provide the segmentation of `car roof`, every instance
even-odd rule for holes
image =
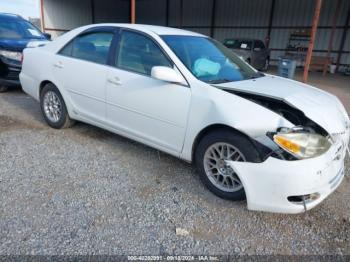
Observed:
[[[149,35],[156,35],[160,36],[165,35],[188,36],[195,36],[209,38],[206,36],[198,33],[180,29],[176,28],[167,27],[152,25],[139,24],[117,23],[101,23],[97,24],[91,24],[76,28],[60,36],[53,41],[49,43],[41,48],[50,52],[58,52],[61,48],[75,37],[80,34],[87,30],[102,27],[115,27],[131,29],[139,31],[145,33]]]
[[[176,35],[193,36],[197,36],[208,37],[206,36],[198,33],[185,30],[176,28],[160,26],[152,25],[138,24],[118,23],[105,23],[101,24],[94,24],[87,27],[91,28],[99,26],[113,26],[127,28],[146,32],[152,32],[158,35]]]
[[[23,19],[22,17],[16,14],[8,13],[1,13],[0,11],[0,19],[17,19],[15,20],[19,19]]]

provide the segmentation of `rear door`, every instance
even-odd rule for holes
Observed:
[[[106,107],[105,103],[106,91],[106,79],[108,68],[107,63],[111,45],[117,29],[112,27],[101,27],[94,28],[84,32],[76,37],[65,46],[58,54],[55,58],[53,66],[54,75],[58,85],[66,90],[76,113],[85,118],[101,122],[105,121],[106,117]]]

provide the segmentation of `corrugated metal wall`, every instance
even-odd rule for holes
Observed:
[[[232,37],[245,37],[265,39],[268,33],[268,29],[271,6],[273,0],[216,0],[214,29],[211,31],[212,20],[213,0],[136,0],[136,19],[137,23],[164,25],[175,27],[181,27],[207,35],[213,33],[213,37],[220,41]],[[92,23],[93,15],[96,22],[130,22],[130,0],[94,0],[95,9],[92,16],[91,0],[44,0],[45,23],[47,28],[71,29],[80,25]],[[285,49],[288,43],[289,35],[300,27],[311,27],[315,0],[275,0],[275,9],[272,23],[270,45],[272,49],[272,60],[285,53],[279,49]],[[331,31],[331,27],[336,7],[336,0],[324,0],[320,17],[319,28],[317,34],[314,49],[321,52],[315,52],[316,55],[326,55]],[[341,0],[340,14],[337,20],[337,28],[335,32],[332,56],[336,61],[346,18],[350,4],[350,0]],[[341,61],[342,64],[350,64],[350,32],[347,36]]]
[[[46,31],[54,37],[64,32],[63,30],[70,29],[91,23],[91,5],[90,1],[86,0],[44,0],[44,19]],[[54,31],[48,29],[56,29]]]
[[[136,7],[136,11],[137,23],[145,24],[162,25],[166,25],[166,11],[167,7],[166,4],[167,4],[166,0],[152,0],[151,2],[148,0],[140,0],[142,1],[137,1]]]
[[[67,31],[80,26],[93,23],[93,17],[95,23],[114,22],[128,22],[129,18],[130,8],[128,0],[93,0],[94,13],[92,9],[92,0],[44,0],[44,18],[46,31],[52,34],[54,37]]]
[[[216,20],[215,25],[220,26],[268,26],[269,13],[271,4],[271,0],[253,0],[255,1],[239,0],[232,1],[228,0],[217,0],[216,16]]]
[[[235,1],[225,0],[223,1],[217,1],[216,16],[215,26],[220,27],[216,29],[215,28],[213,36],[217,39],[221,41],[227,38],[238,37],[265,39],[267,33],[267,29],[259,28],[246,28],[249,27],[259,27],[268,26],[269,17],[271,2],[273,0],[259,0],[251,1],[241,0]]]
[[[98,23],[113,22],[117,23],[124,22],[128,22],[129,20],[130,8],[129,1],[121,0],[94,0],[94,9],[95,22]]]

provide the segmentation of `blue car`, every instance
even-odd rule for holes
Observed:
[[[19,74],[21,70],[22,56],[22,52],[30,41],[47,41],[52,37],[48,34],[44,34],[28,21],[17,15],[12,14],[0,13],[0,92],[5,92],[10,87],[20,86],[19,78]]]

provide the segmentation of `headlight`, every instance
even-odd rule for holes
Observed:
[[[308,133],[304,133],[278,133],[273,136],[273,140],[283,149],[298,158],[301,159],[316,157],[324,153],[331,147],[331,143],[327,138],[317,134]]]
[[[2,50],[0,50],[0,55],[5,57],[6,58],[17,61],[21,61],[22,57],[22,53],[21,52],[17,52]]]

